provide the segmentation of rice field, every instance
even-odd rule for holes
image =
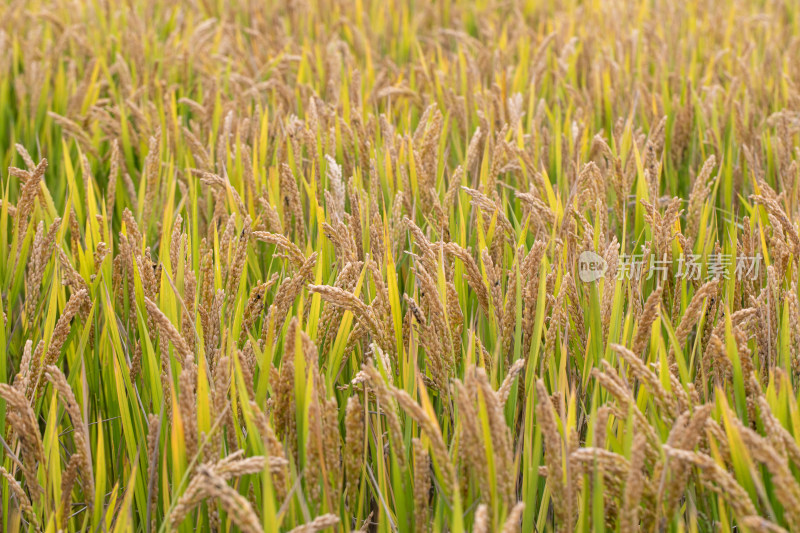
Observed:
[[[0,14],[0,312],[0,532],[212,533],[629,531],[800,531],[800,5],[790,0],[562,0],[288,0],[6,0]]]

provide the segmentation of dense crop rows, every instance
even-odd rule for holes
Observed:
[[[584,1],[251,0],[8,0],[0,8],[0,348],[0,532],[456,531],[800,531],[800,305],[797,294],[800,253],[800,9],[794,0]]]

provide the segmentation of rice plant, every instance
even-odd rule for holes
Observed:
[[[800,15],[800,4],[784,0],[611,1],[251,0],[6,0],[0,8],[0,348],[0,532],[311,532],[800,531]]]

